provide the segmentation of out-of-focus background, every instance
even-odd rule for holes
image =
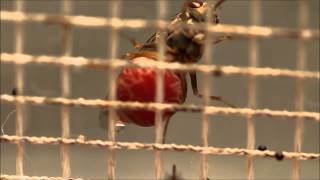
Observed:
[[[295,111],[295,93],[296,80],[291,78],[258,78],[258,108],[267,108],[277,110]],[[292,119],[266,118],[255,118],[256,128],[256,145],[265,144],[270,150],[283,151],[293,151],[295,123]],[[25,23],[25,36],[24,53],[35,55],[51,55],[58,56],[63,54],[62,37],[62,29],[60,25],[50,25],[35,23]],[[246,148],[246,122],[245,118],[234,116],[210,116],[209,145],[217,147],[233,147]],[[25,66],[25,95],[56,97],[61,96],[60,68],[56,66],[31,64]],[[107,156],[106,149],[80,146],[70,146],[72,177],[95,178],[105,178],[107,173]],[[50,136],[57,137],[61,136],[61,106],[39,106],[27,105],[25,117],[25,124],[24,135],[29,136]],[[26,149],[25,168],[25,175],[50,176],[61,176],[60,147],[55,145],[35,145],[25,144]],[[259,40],[260,54],[260,67],[266,67],[292,69],[296,68],[298,41],[294,39],[275,39]],[[110,37],[110,29],[96,29],[72,27],[73,40],[72,56],[94,57],[105,58],[109,57]],[[117,155],[116,176],[120,179],[154,179],[154,151],[134,151],[118,150]],[[71,69],[72,98],[103,98],[108,90],[108,72],[100,70],[80,69]],[[168,132],[167,143],[201,145],[201,113],[179,112],[173,116]],[[286,1],[272,1],[262,0],[262,26],[293,28],[298,28],[298,0]],[[99,126],[99,109],[76,107],[71,107],[71,136],[76,138],[80,133],[89,139],[107,139],[107,131]],[[239,107],[247,107],[248,92],[248,78],[244,76],[223,76],[218,78],[212,77],[212,95],[219,95]],[[246,179],[247,158],[235,156],[220,156],[210,155],[209,159],[209,177],[216,179]],[[213,63],[219,65],[248,66],[248,40],[232,40],[221,43],[215,47]],[[195,153],[179,152],[162,152],[164,171],[169,173],[173,164],[177,165],[178,172],[186,179],[194,179],[199,177],[200,171],[200,155]],[[289,160],[279,162],[270,158],[254,158],[254,170],[256,179],[291,179],[293,162]],[[250,25],[250,2],[246,0],[227,0],[220,11],[220,18],[222,24]],[[121,18],[132,18],[153,19],[157,17],[157,1],[145,0],[123,0],[121,7]],[[73,15],[80,15],[104,17],[110,17],[110,0],[74,0],[73,5]],[[154,142],[154,127],[145,128],[130,124],[125,130],[119,133],[117,137],[117,141],[142,142]],[[25,13],[45,13],[57,15],[62,13],[61,1],[55,0],[26,0],[25,5]],[[319,153],[319,122],[311,121],[305,121],[305,129],[302,152]],[[315,80],[305,80],[305,111],[319,112],[319,82]],[[15,174],[15,166],[16,146],[8,143],[1,143],[1,174]],[[1,52],[14,53],[14,35],[15,23],[1,21]],[[1,63],[1,94],[9,94],[14,86],[14,65]],[[319,71],[319,40],[307,41],[307,70],[314,71]],[[319,179],[319,161],[302,161],[302,179]],[[319,0],[309,0],[310,28],[319,29]],[[121,31],[143,42],[157,30],[153,29],[140,30],[125,29]],[[179,11],[183,2],[182,0],[170,0],[167,17],[168,21]],[[15,107],[13,104],[1,103],[1,125]],[[128,40],[120,37],[119,56],[134,50]],[[8,120],[4,128],[5,134],[15,135],[15,113]],[[1,0],[1,10],[14,11],[14,0]],[[187,104],[202,104],[201,99],[193,97],[189,81]],[[224,106],[220,103],[212,102],[211,105]],[[199,74],[200,90],[203,83]]]

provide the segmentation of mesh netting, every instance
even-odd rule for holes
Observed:
[[[217,65],[213,60],[213,46],[206,42],[206,47],[211,50],[204,53],[203,64],[168,63],[161,60],[164,56],[165,39],[160,40],[159,55],[159,61],[147,63],[130,62],[120,58],[121,45],[119,32],[124,29],[136,30],[153,29],[166,29],[170,21],[166,20],[171,1],[158,0],[153,2],[157,10],[156,19],[143,19],[121,18],[120,14],[122,7],[120,0],[108,1],[110,17],[103,17],[83,15],[73,15],[74,1],[68,0],[58,1],[61,5],[61,15],[52,15],[48,13],[29,12],[25,10],[26,1],[16,0],[12,11],[1,9],[1,21],[7,23],[15,23],[14,31],[15,45],[12,53],[1,50],[1,63],[2,67],[14,65],[14,85],[19,95],[11,95],[2,89],[1,100],[2,106],[15,105],[16,116],[15,127],[15,134],[1,134],[1,145],[11,143],[16,145],[15,164],[16,173],[11,174],[1,169],[1,179],[73,179],[72,166],[70,148],[75,145],[90,146],[103,149],[108,152],[105,168],[107,177],[111,179],[117,179],[117,153],[122,150],[149,151],[154,151],[154,170],[149,167],[149,171],[155,171],[155,178],[160,179],[164,177],[163,165],[164,161],[164,152],[192,152],[200,155],[200,174],[200,178],[204,179],[211,176],[209,166],[220,166],[209,160],[212,155],[225,155],[233,157],[238,156],[246,158],[246,175],[248,179],[254,179],[254,159],[260,157],[293,160],[292,173],[292,179],[301,179],[302,160],[314,160],[319,161],[320,155],[315,147],[311,153],[303,152],[302,148],[304,136],[305,122],[312,122],[318,128],[320,119],[319,112],[305,110],[306,99],[306,91],[304,86],[307,82],[318,83],[320,76],[318,71],[307,70],[307,43],[318,41],[320,36],[318,29],[309,29],[309,11],[310,1],[304,0],[293,2],[298,4],[298,28],[276,27],[262,26],[262,5],[260,0],[253,0],[249,2],[250,8],[250,26],[226,24],[213,25],[205,23],[201,24],[187,25],[191,29],[203,29],[212,34],[227,34],[239,39],[248,41],[248,66],[230,65]],[[130,66],[135,66],[157,69],[157,94],[155,103],[123,102],[116,99],[116,80],[117,70]],[[199,103],[173,104],[163,103],[163,70],[171,70],[187,72],[194,71],[202,74],[204,101]],[[117,109],[148,109],[156,112],[155,141],[148,143],[141,141],[128,141],[118,140],[115,128],[116,113]],[[174,142],[162,144],[162,119],[161,112],[166,110],[175,110],[181,113],[200,113],[202,117],[197,119],[201,125],[201,138],[198,138],[199,145]],[[226,77],[247,77],[246,85],[248,97],[245,105],[237,108],[214,106],[209,103],[209,94],[215,93],[210,84],[210,77],[217,72]],[[58,145],[61,152],[61,161],[62,173],[61,177],[50,177],[46,174],[39,173],[32,176],[25,173],[25,148],[26,144],[53,145]],[[258,104],[258,78],[288,78],[294,80],[294,108],[261,108]],[[29,136],[24,133],[25,129],[27,105],[38,105],[37,107],[49,105],[61,107],[61,136],[50,137],[45,135]],[[88,138],[80,132],[74,136],[72,131],[71,112],[73,107],[94,108],[109,108],[107,139],[94,139]],[[276,124],[280,121],[294,123],[293,150],[282,149],[281,152],[273,149],[263,151],[257,150],[256,129],[256,120],[271,121]],[[30,53],[26,53],[26,31],[25,26],[29,23],[51,27],[47,25],[58,25],[62,30],[62,50],[60,55]],[[246,147],[227,146],[223,147],[212,145],[209,140],[209,129],[213,124],[209,124],[211,115],[227,117],[246,122],[246,127],[242,126],[241,131],[246,133]],[[29,64],[33,66],[42,65],[59,68],[61,93],[54,97],[43,95],[31,95],[25,92],[25,85],[31,82],[25,82],[26,69]],[[108,77],[109,99],[97,98],[89,98],[72,95],[72,69],[85,69],[93,71],[107,71]],[[262,49],[259,44],[261,40],[269,41],[273,39],[289,39],[298,44],[296,52],[296,68],[261,67],[260,56]],[[99,58],[73,55],[73,51],[76,47],[73,28],[95,29],[108,29],[110,34],[107,47],[103,47],[109,54],[109,58]],[[319,135],[317,130],[309,130],[313,136]],[[224,137],[229,135],[233,132],[225,131]],[[271,132],[265,132],[264,136],[269,136]],[[0,156],[8,156],[5,152]],[[89,37],[95,35],[86,33]],[[315,58],[309,61],[317,61]],[[134,177],[130,175],[133,179],[141,176]],[[5,28],[6,24],[0,27]]]

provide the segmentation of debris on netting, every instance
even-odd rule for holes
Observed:
[[[281,151],[279,151],[275,153],[275,157],[278,161],[282,161],[284,158],[283,152]]]
[[[267,146],[263,145],[260,145],[256,148],[260,151],[263,151],[267,150]]]
[[[14,87],[11,91],[11,95],[15,96],[18,95],[17,89],[15,88]]]

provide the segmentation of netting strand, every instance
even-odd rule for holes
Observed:
[[[111,63],[110,59],[106,61],[100,58],[95,58],[56,56],[51,56],[45,55],[39,56],[27,54],[19,54],[1,53],[0,59],[2,63],[24,64],[41,64],[54,65],[69,66],[79,68],[106,69],[128,67],[136,66],[139,67],[148,68],[163,69],[179,71],[194,71],[211,74],[219,73],[225,75],[240,75],[247,76],[268,77],[272,77],[277,78],[281,77],[319,80],[320,76],[319,72],[291,70],[287,69],[265,68],[249,67],[227,66],[207,65],[195,64],[191,64],[171,63],[154,61],[139,63],[141,62],[129,62],[125,60],[119,59],[114,59]]]
[[[109,114],[107,125],[108,123],[108,137],[109,141],[115,142],[116,140],[116,133],[115,126],[116,118],[117,118],[115,109],[113,107],[109,107],[109,111],[108,116]],[[112,28],[111,26],[111,31],[110,38],[111,36],[110,45],[110,51],[111,63],[117,56],[119,43],[117,42],[119,41],[118,36],[118,28],[113,26]],[[109,76],[108,80],[109,90],[109,100],[114,101],[112,100],[116,100],[116,70],[112,67],[109,71],[108,76]],[[116,152],[114,149],[110,149],[108,156],[108,170],[107,168],[108,175],[108,179],[112,179],[111,180],[115,179],[116,163]],[[118,18],[120,14],[121,0],[113,0],[115,1],[110,1],[111,5],[109,10],[111,11],[111,20],[117,19]]]
[[[298,118],[295,122],[295,126],[294,147],[294,151],[297,152],[301,152],[302,150],[303,135],[304,123],[304,119],[300,118]],[[299,12],[298,23],[301,29],[305,29],[308,28],[308,24],[309,18],[308,14],[309,10],[308,5],[308,1],[304,0],[300,0],[299,3]],[[304,96],[305,92],[304,87],[304,80],[302,79],[297,79],[296,82],[296,110],[299,111],[304,111]],[[305,70],[307,61],[306,60],[306,48],[305,41],[301,39],[298,42],[297,70]],[[299,161],[294,159],[293,163],[293,167],[292,171],[294,180],[299,180],[301,175],[301,166]]]
[[[0,138],[1,142],[19,143],[20,142],[34,144],[44,144],[59,145],[63,144],[74,145],[80,145],[113,149],[139,150],[156,150],[167,151],[188,152],[192,152],[211,155],[226,155],[247,156],[262,157],[271,158],[275,158],[277,152],[268,150],[264,151],[244,149],[240,148],[230,148],[206,147],[189,145],[169,144],[146,143],[134,142],[117,142],[98,140],[87,140],[82,136],[76,139],[72,139],[70,138],[66,139],[59,137],[58,138],[52,137],[40,137],[18,136],[2,135]],[[305,153],[289,152],[283,151],[284,159],[314,160],[320,160],[320,154],[312,153]]]
[[[163,103],[164,99],[164,70],[160,69],[157,69],[156,74],[156,95],[155,99],[157,103]],[[158,143],[163,143],[163,115],[162,117],[163,111],[159,109],[155,111],[155,142]],[[167,39],[165,32],[161,28],[160,33],[159,41],[157,49],[158,53],[158,57],[157,61],[162,62],[165,60],[166,42],[166,37]],[[161,175],[162,173],[161,151],[156,150],[158,151],[155,151],[155,176],[157,180],[162,179]],[[157,11],[158,19],[160,20],[164,20],[166,16],[167,12],[166,11],[168,7],[167,5],[167,1],[165,0],[158,0],[157,3]]]
[[[25,105],[18,102],[16,102],[16,135],[19,136],[23,136],[24,125],[25,111]],[[15,83],[17,92],[20,96],[24,94],[24,66],[22,65],[16,64],[15,67]],[[18,53],[23,53],[24,47],[24,24],[16,24],[15,35],[15,52]],[[24,145],[21,143],[17,143],[16,167],[16,175],[22,176],[24,173]],[[18,13],[23,11],[24,9],[24,1],[22,0],[17,0],[15,3],[15,8]]]
[[[61,69],[60,75],[62,86],[61,84],[62,90],[62,97],[66,98],[70,97],[71,87],[71,83],[70,70],[68,66],[62,66]],[[72,37],[71,30],[69,25],[65,25],[61,27],[63,31],[62,34],[62,38],[63,56],[71,56],[72,52]],[[62,161],[61,159],[62,166],[62,177],[66,178],[66,179],[70,177],[71,173],[70,160],[70,156],[69,147],[64,145],[61,148]],[[62,119],[61,117],[62,123],[62,137],[65,138],[69,138],[70,134],[70,110],[68,106],[62,106],[61,113]],[[61,5],[63,15],[70,15],[72,12],[72,4],[71,0],[64,0]]]
[[[91,28],[99,28],[114,27],[119,29],[121,28],[142,29],[152,27],[163,29],[170,27],[168,26],[169,22],[161,21],[157,21],[141,19],[123,19],[115,18],[109,19],[96,17],[84,16],[57,16],[45,14],[37,13],[28,13],[5,11],[1,11],[1,20],[5,21],[24,22],[28,21],[49,24],[68,24],[72,26],[84,27]],[[230,25],[226,25],[220,24],[218,25],[211,25],[207,32],[214,33],[219,33],[237,36],[245,37],[270,38],[296,38],[309,40],[312,39],[319,39],[320,35],[319,30],[312,30],[308,29],[302,30],[282,28],[276,28],[260,26],[252,26]],[[188,28],[201,29],[205,29],[207,25],[201,24],[196,23],[192,25],[181,25],[182,27],[187,26]],[[175,29],[179,27],[172,27],[171,31]]]
[[[56,177],[40,176],[25,176],[11,175],[1,174],[0,177],[1,180],[65,180],[65,177]],[[70,178],[69,176],[68,180],[84,180],[81,178]]]
[[[308,111],[299,112],[283,110],[281,111],[277,110],[263,109],[237,108],[217,107],[212,106],[208,106],[204,107],[191,104],[185,104],[181,105],[179,104],[157,103],[149,103],[131,102],[113,101],[109,101],[101,99],[89,99],[79,98],[75,99],[57,98],[52,98],[40,96],[14,96],[6,94],[1,94],[0,99],[4,102],[15,103],[17,102],[26,104],[43,105],[62,105],[73,106],[98,108],[111,108],[109,107],[120,109],[141,109],[154,111],[155,109],[179,111],[200,112],[204,112],[207,114],[229,115],[227,116],[236,115],[245,117],[250,116],[261,116],[273,118],[279,118],[278,120],[286,118],[288,119],[303,118],[306,120],[320,121],[320,117],[318,112],[306,112]]]
[[[248,83],[248,107],[254,109],[256,109],[257,103],[257,81],[256,76],[249,76]],[[249,41],[249,66],[251,67],[255,67],[259,66],[259,48],[257,39],[253,36]],[[251,3],[250,18],[251,24],[255,26],[260,25],[261,21],[261,4],[260,0],[252,0]],[[248,116],[247,119],[247,149],[255,149],[255,128],[254,117],[252,116]],[[254,158],[249,156],[248,158],[247,165],[247,179],[250,180],[254,179],[253,159]]]
[[[202,82],[203,80],[203,106],[205,107],[210,105],[210,94],[212,93],[211,82],[210,74],[204,72]],[[214,49],[212,45],[212,38],[208,32],[206,31],[205,47],[204,52],[204,64],[208,65],[213,63],[212,62],[213,54]],[[202,145],[203,147],[207,147],[209,146],[209,142],[208,138],[209,134],[209,115],[203,112],[202,117],[202,129],[201,134],[202,132],[201,138],[202,136]],[[209,168],[208,163],[208,157],[206,154],[202,154],[201,157],[201,174],[200,179],[207,179],[208,175]],[[211,24],[210,20],[213,19],[212,14],[213,9],[208,7],[208,11],[206,15],[206,24],[207,28],[208,30]]]

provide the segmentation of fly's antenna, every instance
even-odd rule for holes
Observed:
[[[120,37],[122,37],[129,41],[135,49],[140,50],[142,50],[144,48],[150,48],[152,49],[156,48],[157,44],[153,42],[149,43],[140,43],[136,41],[136,39],[125,33],[121,32],[118,33],[122,36]]]
[[[213,5],[213,10],[215,11],[222,5],[224,1],[227,1],[225,0],[219,0],[218,2]]]
[[[134,48],[139,49],[141,48],[139,44],[140,43],[137,43],[136,39],[127,34],[123,32],[119,32],[120,36],[125,39],[129,41],[134,47]]]
[[[190,3],[190,0],[186,0],[183,4],[180,12],[184,13],[185,11],[186,13],[188,3]]]

